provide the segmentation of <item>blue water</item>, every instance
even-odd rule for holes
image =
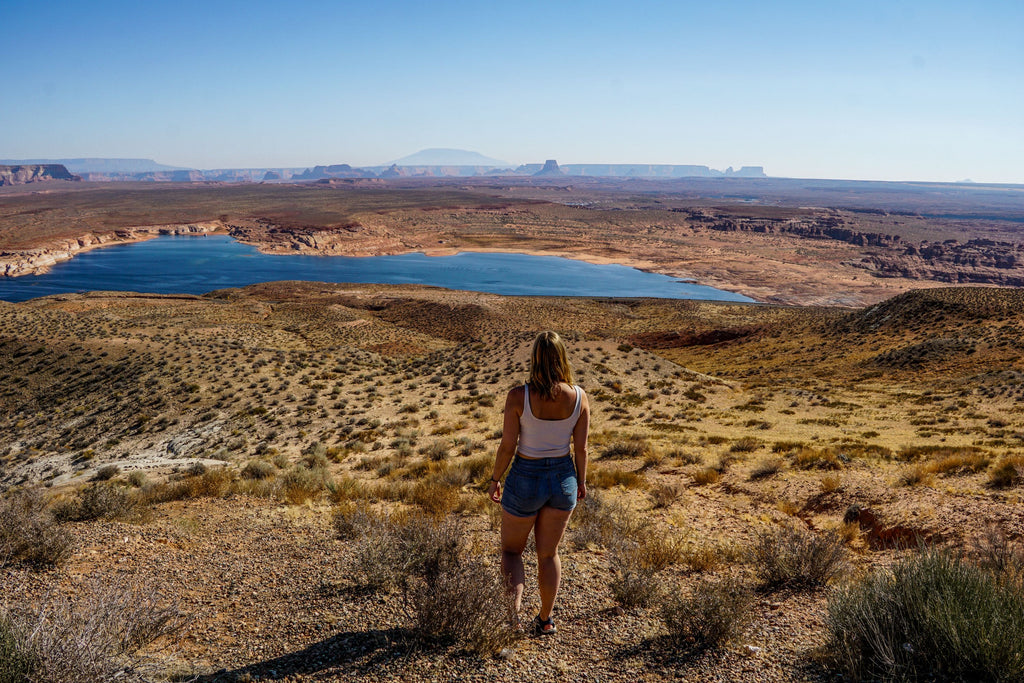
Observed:
[[[393,256],[357,257],[264,254],[225,235],[205,236],[164,236],[143,242],[105,247],[85,252],[54,266],[49,273],[12,278],[0,276],[0,300],[21,301],[45,295],[96,290],[194,294],[270,281],[291,280],[362,283],[420,284],[508,295],[612,297],[646,297],[753,302],[748,297],[618,265],[597,265],[565,258],[507,253],[464,253],[442,257],[430,257],[416,253]]]

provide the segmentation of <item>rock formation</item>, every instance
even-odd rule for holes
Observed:
[[[57,164],[46,164],[42,165],[28,165],[0,166],[0,186],[22,184],[45,181],[57,180],[80,181],[81,177],[71,174],[64,165]]]
[[[560,176],[565,175],[558,165],[557,161],[553,159],[550,159],[545,161],[543,168],[539,171],[533,174],[535,176]]]

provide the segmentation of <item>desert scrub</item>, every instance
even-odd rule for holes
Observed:
[[[17,563],[42,566],[59,564],[70,555],[74,539],[69,532],[59,526],[51,513],[47,510],[43,494],[37,490],[31,489],[13,493],[0,501],[0,568]]]
[[[511,600],[497,572],[465,549],[465,530],[456,518],[435,519],[419,516],[381,516],[339,511],[335,518],[335,529],[352,539],[346,565],[352,575],[360,584],[377,590],[402,589],[406,613],[419,637],[429,641],[454,642],[480,654],[492,654],[517,638],[512,625],[513,614]],[[339,517],[345,520],[339,527]]]
[[[992,469],[987,483],[990,488],[1006,488],[1014,486],[1018,484],[1022,481],[1022,476],[1021,471],[1024,470],[1024,457],[1020,456],[1005,457]]]
[[[620,486],[624,488],[643,488],[647,482],[643,474],[637,472],[610,467],[604,467],[592,466],[587,473],[587,480],[588,486],[604,489]]]
[[[766,588],[792,587],[801,588],[810,588],[822,586],[846,570],[847,566],[846,558],[847,552],[840,538],[833,532],[818,534],[792,527],[763,531],[758,534],[749,551],[749,561],[762,585]]]
[[[836,666],[855,679],[912,680],[924,679],[1014,681],[1024,680],[1024,590],[1019,580],[1008,580],[977,566],[946,549],[927,549],[901,561],[890,570],[880,568],[861,580],[834,591],[829,598],[826,622],[827,648]]]
[[[778,458],[766,458],[757,462],[752,468],[748,476],[749,480],[754,481],[771,477],[778,473],[783,468],[783,462]]]
[[[606,459],[620,459],[643,458],[650,452],[651,448],[649,442],[641,438],[632,438],[625,440],[617,441],[611,444],[599,452],[599,457]]]
[[[738,636],[749,621],[752,603],[752,592],[740,579],[730,577],[719,580],[702,579],[697,582],[688,596],[678,591],[668,592],[662,599],[659,611],[671,641],[682,647],[699,651],[721,646]]]
[[[691,473],[691,477],[693,478],[694,484],[699,486],[717,483],[720,479],[721,475],[718,469],[714,467],[703,467],[695,470]]]
[[[680,487],[676,484],[660,484],[653,487],[648,493],[652,506],[656,509],[667,508],[680,499],[681,495]]]
[[[136,510],[139,501],[132,492],[119,485],[107,482],[93,484],[79,491],[74,497],[58,502],[54,507],[54,516],[61,521],[83,521],[121,519],[131,516]]]
[[[752,437],[742,437],[731,444],[729,451],[732,453],[750,453],[760,448],[762,444],[759,440]]]
[[[183,616],[174,602],[146,584],[116,582],[102,587],[98,582],[86,587],[74,602],[61,593],[50,593],[41,604],[30,606],[28,601],[12,601],[0,609],[0,682],[69,683],[73,681],[144,681],[135,669],[136,653],[144,646],[160,637],[172,634],[183,624]]]
[[[276,475],[276,468],[272,463],[262,460],[253,460],[246,464],[246,466],[240,472],[242,479],[257,480],[273,479]]]
[[[669,566],[680,561],[682,557],[682,546],[677,537],[664,534],[651,526],[637,527],[638,532],[631,536],[619,536],[609,546],[610,564],[613,574],[609,587],[616,602],[627,608],[647,606],[657,600],[661,593],[661,585],[658,579],[660,572]]]

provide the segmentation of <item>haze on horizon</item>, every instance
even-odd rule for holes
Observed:
[[[0,35],[8,54],[0,121],[0,158],[143,157],[170,165],[198,168],[299,167],[335,163],[375,166],[432,146],[466,149],[511,162],[703,164],[715,168],[763,165],[772,176],[1024,183],[1024,89],[1019,75],[1024,71],[1024,4],[1003,0],[810,3],[791,0],[777,3],[563,2],[473,3],[442,0],[434,3],[395,2],[224,3],[12,3],[4,7]]]

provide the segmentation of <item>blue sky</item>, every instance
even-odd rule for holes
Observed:
[[[0,82],[0,158],[139,157],[195,168],[380,164],[430,146],[469,149],[517,164],[555,158],[561,162],[706,164],[716,168],[763,165],[771,176],[1024,182],[1024,1],[863,1],[575,2],[397,2],[61,2],[38,3],[0,0],[0,44],[4,45],[5,67]]]

